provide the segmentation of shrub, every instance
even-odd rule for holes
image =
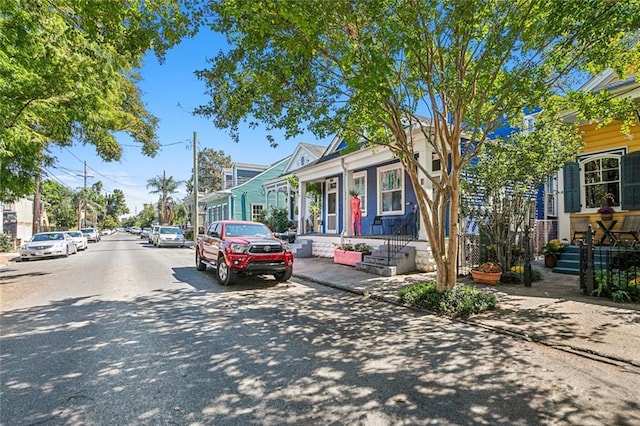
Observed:
[[[11,234],[9,233],[4,233],[0,234],[0,252],[12,252],[14,249],[13,238]]]
[[[452,290],[441,293],[437,291],[435,282],[425,282],[415,284],[400,290],[398,294],[402,303],[421,308],[427,309],[436,313],[449,315],[455,317],[466,318],[471,315],[494,309],[497,302],[495,295],[469,286],[456,286]]]

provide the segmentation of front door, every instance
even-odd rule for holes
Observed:
[[[326,184],[327,191],[326,204],[325,233],[330,234],[337,234],[338,231],[337,226],[338,198],[338,178],[327,179]]]

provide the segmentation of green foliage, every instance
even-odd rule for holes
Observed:
[[[11,252],[14,250],[13,238],[11,234],[6,232],[1,234],[0,235],[0,252],[6,253]]]
[[[458,224],[459,183],[463,169],[478,155],[489,136],[506,121],[518,125],[526,107],[545,107],[541,115],[551,116],[570,105],[557,101],[556,93],[573,85],[580,71],[597,72],[611,66],[620,72],[640,63],[637,14],[640,0],[567,2],[552,0],[533,2],[479,1],[430,0],[416,2],[328,1],[217,1],[210,6],[212,29],[228,36],[232,47],[213,58],[210,68],[196,73],[205,83],[212,99],[195,112],[213,120],[215,127],[228,129],[232,140],[238,141],[241,122],[265,126],[269,143],[274,144],[272,129],[284,129],[287,139],[311,130],[318,138],[339,134],[352,149],[362,143],[389,148],[409,174],[438,266],[438,289],[452,288],[455,283],[455,257],[447,245],[456,243],[458,229],[452,225],[448,231],[442,222],[448,211],[450,224]],[[432,174],[413,156],[418,142],[413,135],[426,138],[429,150],[445,165],[451,157],[449,173]],[[519,145],[533,144],[534,152],[521,156],[522,165],[547,149],[547,156],[561,162],[563,145],[546,146],[533,136]],[[548,140],[555,136],[550,125],[545,132]],[[416,115],[427,111],[429,122]],[[474,142],[461,143],[463,133]],[[407,126],[417,129],[407,137]],[[564,142],[573,147],[573,135]],[[427,185],[419,184],[422,176],[428,180]]]
[[[264,223],[274,232],[280,233],[288,230],[294,224],[288,217],[288,213],[286,208],[272,208],[268,217],[261,216],[260,218],[262,223]]]
[[[172,198],[172,195],[178,192],[178,186],[184,182],[177,181],[171,176],[168,177],[164,174],[147,180],[147,188],[153,188],[149,193],[154,194],[159,194],[158,208],[159,212],[159,224],[174,224],[173,209],[176,201]]]
[[[198,152],[198,190],[201,192],[214,192],[222,189],[222,175],[223,169],[232,166],[232,161],[231,157],[225,154],[223,150],[216,151],[214,148],[205,148]],[[193,169],[191,179],[186,182],[186,189],[188,194],[193,194]]]
[[[471,315],[494,309],[497,303],[495,295],[467,286],[456,286],[451,290],[443,292],[438,292],[436,282],[425,282],[412,285],[399,291],[400,302],[413,306],[426,309],[441,314],[465,318]]]
[[[73,1],[51,2],[44,0],[0,0],[0,76],[0,173],[3,177],[0,198],[18,197],[33,193],[35,179],[45,158],[48,145],[70,146],[74,143],[94,145],[98,156],[107,161],[120,159],[123,150],[114,137],[115,132],[125,132],[139,144],[144,155],[154,155],[158,149],[156,134],[157,119],[146,110],[136,85],[139,79],[135,70],[140,67],[143,57],[152,46],[160,56],[188,32],[189,19],[186,15],[191,1],[167,0],[148,2]]]
[[[354,244],[346,242],[345,243],[339,244],[333,244],[339,249],[345,251],[352,251],[364,253],[371,253],[372,249],[373,248],[369,245],[365,243],[358,243]]]

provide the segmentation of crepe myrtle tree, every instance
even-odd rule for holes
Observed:
[[[388,148],[403,164],[414,188],[437,269],[437,290],[450,290],[456,283],[456,243],[459,231],[461,172],[481,150],[489,135],[506,119],[516,123],[525,107],[545,107],[543,114],[554,114],[551,100],[573,85],[581,71],[596,72],[608,66],[625,72],[630,64],[640,64],[637,12],[640,0],[602,1],[523,0],[518,2],[498,0],[338,1],[212,1],[204,15],[213,30],[227,35],[229,48],[210,59],[211,66],[196,73],[206,84],[210,100],[195,112],[211,119],[218,128],[227,128],[233,140],[240,141],[240,123],[267,128],[269,143],[277,144],[270,130],[283,129],[286,139],[311,130],[319,139],[339,133],[353,149],[361,142]],[[447,170],[435,176],[415,158],[417,130]],[[422,176],[430,181],[429,188],[419,184]]]

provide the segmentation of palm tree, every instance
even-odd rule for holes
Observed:
[[[148,193],[155,194],[160,194],[158,206],[159,210],[159,222],[164,225],[170,218],[169,212],[170,206],[174,201],[171,195],[177,193],[177,188],[183,182],[174,180],[172,176],[166,177],[164,170],[163,175],[152,178],[147,181],[147,188],[155,188]],[[171,225],[173,223],[167,223]]]

